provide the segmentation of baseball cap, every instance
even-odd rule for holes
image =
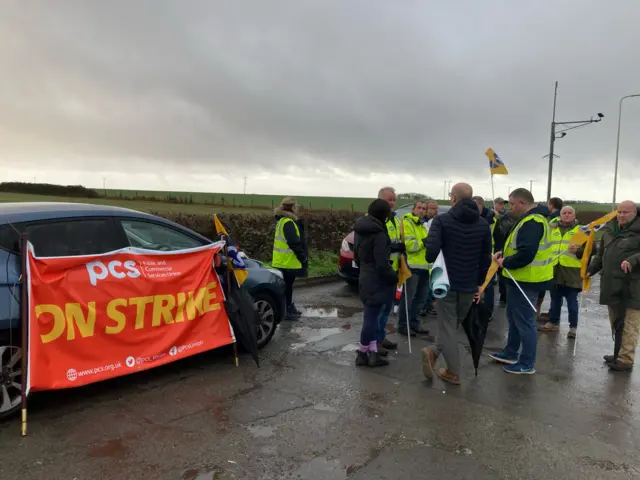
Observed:
[[[505,203],[505,201],[502,197],[498,197],[494,200],[494,204],[497,203]]]

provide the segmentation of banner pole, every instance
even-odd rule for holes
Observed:
[[[21,256],[21,276],[22,280],[21,285],[20,310],[21,328],[21,436],[27,436],[27,396],[28,374],[28,335],[29,323],[28,318],[29,314],[28,297],[29,280],[27,277],[27,262],[28,234],[22,233],[20,238]]]
[[[492,174],[490,174],[491,179],[492,197],[492,203],[494,209],[495,207],[495,196],[494,179],[494,175]]]

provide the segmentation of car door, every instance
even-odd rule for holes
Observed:
[[[165,224],[144,219],[128,218],[118,218],[116,221],[122,229],[130,246],[144,249],[162,251],[174,251],[200,247],[209,243],[199,238]]]

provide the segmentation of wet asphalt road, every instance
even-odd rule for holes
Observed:
[[[539,334],[537,375],[524,377],[505,374],[500,367],[483,357],[477,379],[460,333],[463,385],[457,387],[423,379],[419,351],[427,342],[412,338],[413,355],[409,355],[405,336],[389,367],[372,369],[353,366],[361,319],[361,308],[353,291],[339,283],[296,291],[297,305],[307,307],[307,315],[299,322],[282,325],[271,344],[262,352],[262,368],[258,369],[246,355],[237,369],[229,350],[211,352],[158,369],[75,390],[40,394],[30,399],[29,436],[21,439],[17,419],[0,423],[0,479],[127,479],[306,479],[310,480],[435,478],[446,479],[617,479],[640,478],[639,374],[610,373],[602,362],[602,354],[611,353],[612,344],[607,321],[593,294],[585,299],[577,346],[565,336],[568,328],[565,311],[560,334]],[[502,309],[490,328],[486,346],[500,348],[506,331]]]

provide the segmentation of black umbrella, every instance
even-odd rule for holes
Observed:
[[[468,339],[476,375],[478,374],[478,366],[484,343],[489,322],[493,313],[485,307],[484,302],[476,303],[474,302],[462,323],[463,327]]]
[[[258,367],[260,366],[259,361],[257,337],[257,327],[259,324],[259,316],[251,296],[244,287],[239,286],[234,274],[227,270],[225,286],[225,309],[234,332],[237,341],[246,350],[251,354]]]
[[[618,311],[615,319],[612,325],[612,336],[614,340],[614,346],[613,363],[616,364],[621,346],[625,322],[627,306],[630,295],[630,282],[628,276],[623,283]]]

